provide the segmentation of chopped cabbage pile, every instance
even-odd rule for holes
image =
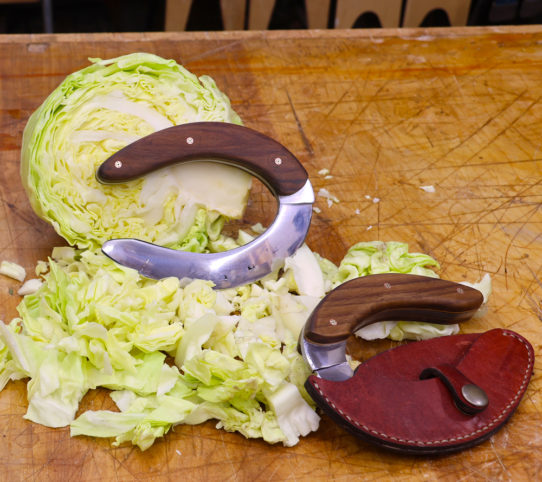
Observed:
[[[20,316],[7,325],[0,322],[0,389],[10,380],[29,378],[27,419],[50,427],[71,426],[71,434],[114,438],[114,444],[130,442],[145,450],[177,424],[198,424],[211,419],[219,420],[217,427],[289,446],[318,427],[319,418],[303,385],[310,371],[296,348],[299,333],[312,310],[326,293],[343,282],[356,277],[385,272],[415,273],[436,276],[427,266],[438,266],[430,256],[408,252],[406,243],[358,243],[350,249],[338,267],[310,250],[306,245],[285,262],[284,268],[255,283],[226,290],[213,290],[211,282],[196,280],[183,287],[176,277],[155,281],[140,276],[136,271],[116,264],[97,250],[78,250],[68,247],[54,249],[45,274],[43,262],[37,266],[43,282],[35,293],[25,296],[18,307]],[[82,396],[95,387],[108,387],[119,411],[87,411],[75,418]],[[421,329],[419,323],[399,323],[402,327],[395,331],[402,336],[436,336],[430,329]],[[249,235],[244,232],[241,237],[244,243]]]
[[[38,215],[52,224],[57,232],[71,244],[83,248],[97,248],[110,238],[134,237],[172,248],[201,252],[209,250],[209,243],[218,237],[225,219],[242,217],[251,183],[251,176],[234,167],[205,162],[173,166],[124,184],[102,185],[96,180],[95,173],[98,166],[118,150],[139,138],[161,129],[188,122],[219,121],[241,124],[241,120],[231,107],[228,99],[209,76],[196,77],[174,61],[145,53],[136,53],[108,60],[93,59],[93,64],[69,75],[49,96],[30,118],[24,131],[21,159],[21,177],[32,206]]]

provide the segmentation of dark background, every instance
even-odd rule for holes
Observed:
[[[91,32],[123,32],[164,31],[165,0],[52,0],[53,32],[60,33]],[[473,0],[468,25],[542,24],[542,0]],[[39,33],[44,31],[42,8],[39,3],[0,4],[0,33]],[[277,0],[270,24],[268,29],[302,29],[307,27],[304,0]],[[207,31],[223,29],[220,9],[219,0],[194,0],[192,6],[187,27],[189,31]],[[446,14],[440,9],[428,15],[421,26],[448,26],[449,22]],[[354,27],[359,28],[381,27],[375,14],[367,13],[359,17]],[[328,27],[332,27],[335,1],[332,2]]]

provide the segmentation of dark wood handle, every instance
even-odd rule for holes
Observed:
[[[200,122],[179,125],[155,132],[125,147],[106,160],[98,169],[97,176],[101,182],[112,183],[128,181],[172,164],[201,159],[219,160],[247,170],[259,178],[277,195],[285,196],[297,192],[307,181],[308,175],[305,169],[293,154],[278,142],[263,134],[252,129],[234,124],[219,122]]]
[[[324,344],[340,342],[346,339],[355,331],[376,321],[417,321],[444,324],[451,324],[467,320],[475,313],[482,303],[483,297],[480,291],[454,282],[423,276],[393,273],[365,276],[348,281],[329,293],[319,304],[308,319],[305,331],[306,338],[311,341]]]

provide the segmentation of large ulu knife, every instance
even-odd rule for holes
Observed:
[[[334,421],[363,440],[394,451],[412,454],[431,454],[455,452],[481,443],[502,427],[517,408],[530,380],[534,364],[534,350],[527,340],[515,332],[497,328],[486,332],[445,336],[399,346],[364,361],[353,372],[346,358],[346,340],[357,329],[377,321],[390,320],[422,321],[443,324],[465,321],[473,315],[482,302],[482,293],[472,288],[445,280],[407,274],[383,274],[357,278],[341,285],[325,297],[309,317],[300,338],[300,349],[314,373],[305,381],[305,387],[318,406]]]
[[[135,269],[145,276],[156,279],[171,277],[212,280],[217,288],[228,288],[255,281],[270,273],[281,265],[285,258],[293,254],[303,243],[310,225],[314,195],[306,170],[291,152],[279,143],[263,134],[249,128],[233,124],[218,122],[199,122],[179,125],[156,132],[125,147],[106,160],[97,171],[97,179],[104,183],[116,183],[131,180],[175,163],[193,162],[199,159],[221,162],[241,168],[259,178],[270,190],[278,201],[278,211],[274,221],[265,232],[247,245],[220,253],[193,253],[174,250],[135,239],[117,239],[106,241],[102,247],[104,253],[118,263]]]

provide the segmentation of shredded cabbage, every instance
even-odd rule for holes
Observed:
[[[35,279],[30,279],[24,282],[23,284],[17,292],[19,295],[23,296],[25,295],[34,293],[41,287],[42,281],[39,279],[33,278]]]
[[[281,326],[279,336],[276,329],[282,318],[267,316],[269,330],[261,330],[260,321],[265,314],[275,310],[281,295],[254,284],[224,291],[214,291],[210,282],[195,280],[183,288],[177,278],[156,281],[141,277],[137,272],[114,263],[97,250],[78,250],[66,247],[55,249],[42,285],[36,293],[25,296],[19,306],[20,317],[8,325],[1,324],[2,356],[2,380],[28,377],[29,419],[51,427],[71,425],[72,435],[115,436],[117,443],[129,440],[145,449],[177,423],[198,423],[215,417],[225,430],[236,430],[249,437],[261,437],[270,442],[294,443],[295,437],[314,429],[317,417],[302,385],[309,372],[296,349],[297,334]],[[118,412],[85,413],[73,420],[79,403],[87,391],[99,386],[113,390],[115,400],[122,394]],[[277,391],[288,393],[296,386],[291,404],[313,425],[300,427],[301,432],[285,426],[286,414],[279,421],[270,401]],[[282,414],[288,411],[288,396],[275,403]],[[166,355],[174,356],[177,366],[168,366]],[[284,292],[284,296],[294,297],[299,295]]]
[[[220,121],[241,124],[240,119],[232,109],[228,99],[217,87],[211,78],[203,76],[199,79],[174,61],[143,53],[136,53],[108,60],[92,59],[93,64],[68,76],[30,118],[24,132],[21,159],[21,177],[32,206],[38,215],[52,224],[57,232],[71,244],[84,248],[96,248],[111,238],[134,237],[169,247],[199,252],[209,250],[211,241],[217,241],[225,217],[240,218],[247,200],[251,177],[239,169],[219,164],[198,163],[173,166],[137,180],[118,185],[102,185],[95,179],[95,171],[102,162],[124,146],[155,131],[179,124],[198,121]]]
[[[19,281],[23,282],[26,276],[26,271],[24,267],[16,263],[8,261],[2,261],[0,264],[0,274],[10,277]]]

